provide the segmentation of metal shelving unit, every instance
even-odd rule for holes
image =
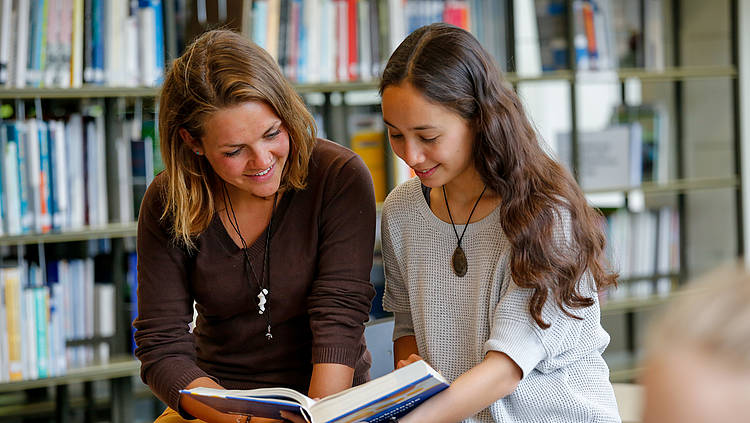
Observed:
[[[6,245],[38,244],[83,241],[97,239],[110,239],[136,237],[137,222],[123,224],[111,224],[99,227],[89,227],[76,230],[36,234],[11,235],[0,237],[0,246]]]

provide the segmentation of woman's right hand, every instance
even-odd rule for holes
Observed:
[[[423,360],[424,359],[420,356],[416,354],[410,354],[408,358],[404,360],[399,360],[397,363],[396,368],[399,369],[410,364],[414,363],[414,362]]]

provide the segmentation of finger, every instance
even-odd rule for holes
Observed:
[[[293,423],[307,423],[305,419],[299,414],[286,411],[280,411],[282,418]]]

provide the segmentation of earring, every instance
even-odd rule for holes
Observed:
[[[195,151],[194,149],[195,154],[200,156],[201,155],[203,154],[199,151],[201,150],[196,149]]]

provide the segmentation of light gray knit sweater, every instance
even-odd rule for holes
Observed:
[[[462,241],[468,261],[468,273],[460,279],[452,271],[451,258],[456,246],[456,237],[450,223],[443,222],[433,214],[423,195],[419,178],[414,178],[397,187],[386,199],[382,216],[382,248],[386,277],[384,308],[395,313],[397,324],[392,338],[415,334],[420,355],[451,381],[478,364],[490,350],[504,352],[523,370],[523,378],[514,392],[496,402],[467,421],[480,422],[619,422],[618,410],[609,377],[609,370],[601,355],[609,342],[609,336],[601,326],[599,302],[588,279],[580,282],[583,293],[594,298],[595,305],[572,311],[583,320],[569,318],[552,301],[546,304],[542,313],[544,321],[552,325],[547,330],[539,329],[527,310],[531,290],[520,288],[511,281],[509,266],[510,245],[499,223],[499,208],[480,221],[470,224]],[[559,241],[564,242],[565,231],[561,229]],[[459,234],[464,230],[462,225],[457,227]]]

